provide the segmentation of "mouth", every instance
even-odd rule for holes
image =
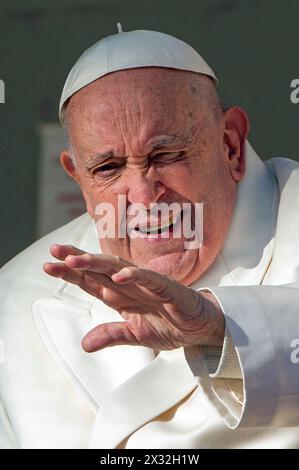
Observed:
[[[135,227],[135,232],[141,237],[145,237],[149,238],[154,237],[158,237],[163,234],[172,233],[174,228],[179,221],[181,217],[182,211],[181,212],[171,215],[164,221],[160,221],[156,224],[150,224],[142,225],[140,224]]]

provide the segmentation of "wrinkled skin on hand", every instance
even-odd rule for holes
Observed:
[[[159,350],[167,350],[199,344],[204,345],[221,345],[223,341],[225,320],[218,303],[212,294],[204,291],[197,292],[165,276],[144,268],[138,267],[121,258],[109,255],[96,255],[90,254],[68,245],[52,245],[51,254],[59,261],[52,263],[45,263],[44,270],[49,275],[63,279],[78,286],[85,291],[119,312],[124,321],[101,324],[89,332],[82,341],[82,347],[87,352],[94,352],[109,346],[120,345],[139,345]]]

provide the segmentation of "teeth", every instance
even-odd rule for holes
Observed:
[[[163,231],[171,225],[172,224],[166,224],[168,225],[159,226],[155,226],[147,227],[139,230],[143,233],[158,233],[159,231],[161,232]]]
[[[156,233],[166,231],[164,230],[168,228],[172,225],[175,224],[178,218],[178,215],[177,215],[174,220],[172,217],[170,217],[168,222],[163,225],[155,225],[144,227],[140,227],[139,230],[143,233]]]

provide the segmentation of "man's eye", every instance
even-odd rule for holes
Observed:
[[[101,166],[94,169],[94,174],[97,173],[101,173],[105,174],[106,173],[110,173],[114,171],[115,170],[120,169],[122,165],[111,163],[110,164],[106,164]]]

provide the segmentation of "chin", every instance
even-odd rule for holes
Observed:
[[[152,258],[145,262],[134,262],[138,265],[167,276],[183,284],[188,284],[188,280],[191,279],[198,257],[198,252],[195,250],[188,250],[181,252],[174,252],[165,254]],[[192,279],[191,283],[194,282]]]

